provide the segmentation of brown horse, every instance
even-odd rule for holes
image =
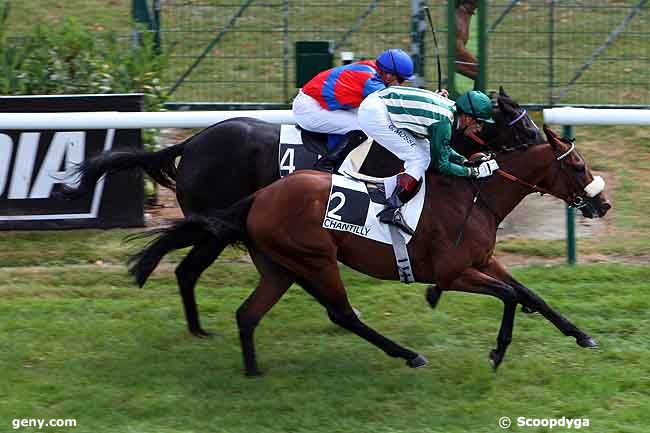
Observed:
[[[586,218],[603,217],[610,207],[602,190],[604,185],[593,177],[585,161],[570,145],[545,128],[549,142],[501,155],[497,158],[501,169],[492,177],[479,181],[442,176],[430,171],[426,174],[427,190],[422,216],[408,248],[416,282],[437,283],[441,289],[485,294],[498,297],[505,305],[496,348],[489,353],[492,366],[496,369],[502,361],[511,339],[516,307],[518,303],[540,313],[566,335],[574,337],[581,347],[597,347],[594,340],[545,303],[542,298],[513,278],[493,256],[497,226],[525,196],[533,192],[549,193],[580,209]],[[208,230],[223,242],[231,243],[244,242],[261,276],[258,286],[237,311],[237,320],[247,376],[259,374],[252,335],[258,323],[295,281],[324,306],[333,322],[374,344],[390,356],[404,359],[409,367],[419,367],[428,363],[424,357],[390,340],[364,324],[352,311],[338,268],[338,260],[362,273],[381,279],[398,280],[392,247],[345,232],[333,231],[322,228],[331,182],[330,174],[304,170],[278,181],[224,210],[217,210],[208,218],[188,218],[166,230],[172,232],[191,225]],[[466,227],[460,244],[455,245],[460,222],[470,212],[471,204],[478,194],[479,199]]]
[[[162,185],[176,188],[176,197],[186,217],[206,217],[210,211],[227,207],[280,178],[278,163],[280,126],[253,119],[235,118],[208,128],[184,142],[157,152],[107,152],[84,162],[77,170],[80,180],[79,188],[66,190],[62,195],[71,199],[87,193],[103,175],[141,168]],[[174,231],[159,239],[141,254],[134,256],[129,270],[139,285],[143,286],[164,255],[173,250],[192,246],[191,250],[175,269],[189,330],[195,336],[202,337],[210,335],[201,326],[195,298],[195,286],[203,271],[211,265],[227,245],[203,230],[186,225],[184,230]],[[452,144],[458,152],[468,157],[479,150],[499,152],[545,141],[544,137],[526,111],[501,88],[494,98],[496,106],[494,116],[496,124],[487,124],[480,137],[467,138],[460,130],[455,129]],[[374,144],[360,170],[364,174],[375,176],[390,176],[401,171],[402,162],[382,146]],[[439,291],[432,288],[429,297],[439,296]],[[179,155],[180,159],[177,168],[174,162]]]

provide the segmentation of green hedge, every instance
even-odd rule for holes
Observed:
[[[9,2],[0,3],[0,94],[10,95],[143,93],[145,97],[145,111],[162,111],[166,95],[161,79],[166,63],[166,58],[155,51],[152,34],[140,31],[138,40],[121,37],[113,31],[91,31],[73,18],[66,18],[61,25],[38,25],[28,34],[19,37],[9,38],[6,33],[6,23],[9,17]],[[143,130],[143,141],[147,149],[153,150],[158,147],[159,130]],[[155,195],[155,188],[147,182],[147,196]]]
[[[72,18],[66,18],[61,25],[54,26],[36,25],[31,33],[17,38],[8,38],[3,30],[8,16],[8,9],[5,5],[0,16],[0,93],[14,95],[46,94],[119,93],[140,92],[145,94],[145,106],[147,111],[161,110],[165,96],[161,78],[166,61],[164,57],[156,54],[151,35],[143,31],[139,43],[129,38],[121,38],[113,31],[91,32]]]

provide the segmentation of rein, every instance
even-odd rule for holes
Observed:
[[[482,146],[486,146],[487,148],[487,144],[486,141],[485,141],[477,135],[472,132],[468,133],[465,135],[470,138],[478,144]]]
[[[524,187],[529,188],[531,192],[537,192],[541,194],[548,194],[564,201],[568,203],[572,203],[571,206],[576,208],[580,208],[586,205],[586,203],[583,198],[579,196],[573,197],[556,194],[545,188],[527,182],[501,169],[497,169],[495,173],[506,179],[524,186]],[[555,161],[560,161],[574,151],[575,147],[575,142],[572,140],[570,149],[561,155],[555,158]],[[550,162],[547,167],[548,167],[554,162]]]
[[[576,208],[581,208],[588,204],[583,197],[577,195],[573,196],[564,196],[554,193],[547,189],[535,184],[530,183],[500,168],[493,172],[510,181],[521,185],[529,189],[530,192],[537,192],[541,194],[548,194],[571,204],[570,206]],[[487,201],[481,195],[481,190],[472,179],[471,183],[475,191],[471,204],[459,229],[458,233],[453,246],[458,247],[465,231],[466,225],[479,198],[480,198],[486,207],[498,220],[503,219],[498,214],[491,209]],[[570,149],[557,157],[546,166],[546,168],[550,167],[555,161],[561,161],[575,150],[575,143],[572,139]],[[514,124],[526,115],[525,110],[522,114],[510,124]],[[553,186],[557,180],[558,171],[552,184]],[[563,169],[562,164],[559,170]]]

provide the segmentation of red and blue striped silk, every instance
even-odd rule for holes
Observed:
[[[336,110],[358,108],[365,97],[374,92],[386,88],[384,82],[378,74],[378,70],[374,60],[358,62],[333,68],[320,73],[303,86],[302,91],[316,100],[324,108],[331,111]]]

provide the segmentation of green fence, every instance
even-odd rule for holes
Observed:
[[[172,59],[167,81],[174,87],[172,99],[179,101],[222,101],[287,103],[295,93],[295,42],[303,40],[331,40],[336,64],[342,51],[353,51],[356,58],[370,58],[388,46],[398,46],[415,53],[421,48],[424,55],[418,59],[424,71],[424,80],[416,84],[436,87],[436,74],[432,38],[421,13],[422,6],[430,6],[439,36],[445,78],[448,70],[447,61],[448,2],[432,0],[408,3],[393,1],[280,1],[267,3],[248,0],[226,2],[186,1],[163,1],[163,49]],[[600,105],[650,105],[650,17],[648,0],[532,1],[501,0],[487,2],[485,33],[487,37],[487,89],[496,89],[501,84],[520,101],[540,105],[575,104]],[[469,47],[478,54],[480,29],[475,15]]]
[[[335,64],[339,64],[341,51],[353,51],[356,59],[373,57],[384,48],[396,46],[416,54],[421,48],[423,55],[417,58],[425,79],[415,84],[436,87],[436,72],[432,38],[422,14],[422,6],[429,5],[438,32],[445,78],[449,69],[447,59],[448,2],[437,0],[388,1],[370,0],[90,0],[13,0],[6,31],[17,38],[38,22],[55,24],[64,17],[74,17],[95,33],[109,28],[129,37],[133,29],[132,9],[136,3],[148,9],[153,18],[155,2],[161,7],[161,49],[170,59],[165,85],[173,89],[171,101],[210,102],[288,103],[295,93],[295,42],[300,41],[331,41]],[[502,84],[519,102],[542,105],[572,104],[650,106],[650,0],[528,0],[486,0],[487,89],[496,89]],[[477,53],[479,29],[475,15],[469,48]]]
[[[163,1],[162,16],[162,48],[170,57],[169,82],[173,87],[172,101],[223,101],[288,103],[295,94],[295,42],[300,41],[331,41],[335,64],[340,64],[340,52],[353,51],[355,59],[373,58],[381,51],[389,47],[400,47],[411,52],[413,42],[419,38],[430,44],[431,38],[426,28],[413,27],[412,9],[421,11],[420,7],[413,7],[409,2],[369,0],[323,1],[293,1],[283,0],[272,2],[244,0],[240,1]],[[446,2],[437,2],[432,8],[438,26],[446,21]],[[443,48],[447,37],[441,33]]]
[[[650,8],[648,0],[620,0],[560,1],[547,0],[527,1],[500,1],[489,1],[488,26],[488,87],[494,88],[502,84],[520,101],[544,105],[573,104],[607,105],[650,105]]]

